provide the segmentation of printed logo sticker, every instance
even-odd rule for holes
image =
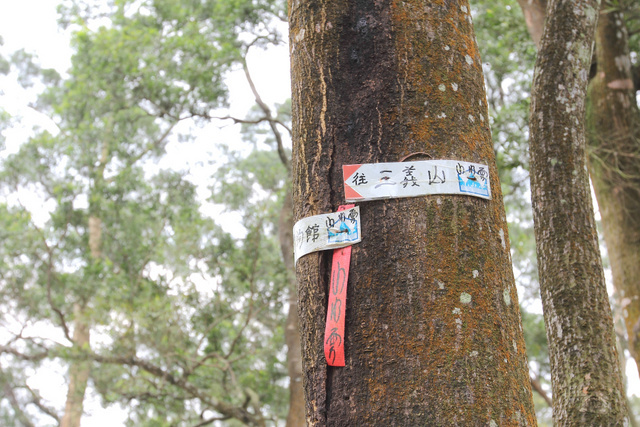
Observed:
[[[484,197],[489,197],[490,193],[488,182],[488,170],[484,167],[476,167],[475,165],[469,164],[466,168],[461,164],[457,164],[456,169],[458,177],[459,188],[462,193],[466,193]]]
[[[355,242],[359,240],[358,225],[358,217],[359,213],[354,209],[350,209],[347,214],[343,211],[338,213],[338,221],[335,221],[332,217],[328,217],[326,222],[328,233],[328,243],[334,243]]]
[[[322,250],[341,248],[361,241],[361,233],[360,214],[359,207],[355,206],[338,212],[317,215],[301,219],[295,224],[293,229],[294,241],[294,253],[296,262],[301,257],[309,253]]]

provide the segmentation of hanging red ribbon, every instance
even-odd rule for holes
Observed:
[[[333,250],[332,267],[330,282],[326,324],[324,342],[324,351],[326,360],[328,365],[341,367],[345,366],[344,346],[344,336],[346,305],[347,287],[351,254],[351,246]],[[347,210],[353,208],[354,204],[348,205],[341,205],[337,211]]]

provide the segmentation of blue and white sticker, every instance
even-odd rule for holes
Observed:
[[[312,216],[300,220],[293,226],[294,246],[294,254],[296,262],[301,257],[312,252],[340,248],[348,246],[361,241],[361,230],[360,211],[358,206],[349,209],[336,212]]]
[[[489,176],[487,167],[483,165],[478,165],[470,163],[459,163],[456,167],[460,192],[486,198],[490,198]]]

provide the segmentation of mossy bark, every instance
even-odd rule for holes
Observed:
[[[602,219],[604,235],[612,271],[614,287],[618,293],[629,340],[629,349],[637,364],[640,362],[640,262],[640,164],[640,114],[636,103],[627,33],[622,14],[617,12],[601,13],[596,37],[597,71],[589,86],[589,103],[587,107],[588,139],[590,150],[590,172]]]
[[[629,349],[636,362],[640,367],[640,284],[637,279],[640,275],[640,217],[634,214],[640,207],[640,142],[640,113],[635,99],[638,83],[631,66],[627,31],[622,13],[601,13],[596,36],[596,71],[589,84],[586,120],[587,126],[588,162],[590,173],[602,219],[604,237],[611,267],[614,287],[618,293],[629,341]],[[530,34],[538,45],[537,35],[541,33],[544,19],[534,19],[546,4],[546,0],[519,0]],[[610,9],[611,5],[605,2],[604,7]]]
[[[628,422],[625,396],[622,385],[609,303],[605,285],[589,186],[586,162],[584,117],[587,82],[599,5],[598,0],[563,1],[550,0],[547,10],[547,18],[537,62],[533,85],[530,127],[531,133],[531,185],[541,293],[550,354],[555,426],[595,425],[624,425]]]
[[[424,153],[411,158],[456,159],[489,164],[492,200],[461,196],[431,196],[360,203],[363,241],[353,246],[346,315],[346,368],[327,367],[322,350],[331,257],[331,251],[310,254],[299,259],[297,269],[307,423],[313,425],[536,425],[518,303],[511,266],[507,228],[490,133],[481,65],[467,2],[310,0],[290,2],[290,42],[292,60],[294,219],[335,211],[344,201],[341,165],[397,161],[413,153]]]

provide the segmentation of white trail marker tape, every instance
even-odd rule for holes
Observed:
[[[423,161],[343,165],[344,188],[346,201],[350,202],[405,197],[412,197],[435,194],[455,194],[472,196],[491,200],[491,192],[489,178],[489,171],[487,165],[455,160],[425,160]]]
[[[361,227],[359,207],[356,206],[349,209],[338,212],[317,215],[301,219],[293,226],[295,263],[301,257],[309,253],[321,250],[335,249],[345,247],[361,241]]]

